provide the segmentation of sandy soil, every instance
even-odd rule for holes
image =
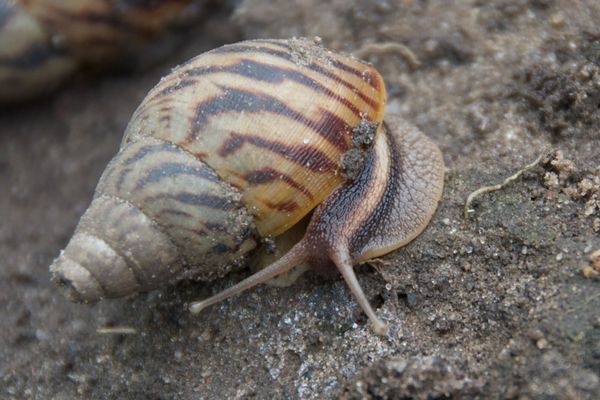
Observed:
[[[458,398],[595,399],[600,397],[600,280],[593,256],[600,246],[600,4],[593,0],[398,1],[300,1],[293,7],[286,1],[244,0],[230,13],[221,11],[189,32],[188,41],[161,64],[140,72],[78,77],[59,92],[32,104],[0,110],[0,398],[155,398],[159,399],[228,398]],[[309,273],[290,288],[259,287],[192,318],[185,310],[186,303],[227,287],[249,273],[245,270],[211,283],[184,282],[176,287],[89,307],[68,303],[49,282],[48,266],[67,241],[90,198],[101,171],[115,152],[128,119],[149,88],[174,65],[217,45],[254,37],[287,37],[295,35],[320,36],[328,47],[361,54],[383,73],[389,92],[388,111],[399,113],[440,143],[448,170],[443,201],[427,231],[410,245],[383,258],[383,262],[358,267],[359,280],[391,329],[387,338],[375,336],[342,280],[329,281]],[[479,187],[498,183],[544,153],[544,160],[502,190],[480,196],[473,202],[468,221],[462,216],[466,196]],[[418,64],[405,53],[378,53],[366,44],[401,43],[411,50]],[[134,334],[98,333],[105,327],[130,327]]]

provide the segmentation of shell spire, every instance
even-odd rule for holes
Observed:
[[[64,290],[67,297],[74,301],[92,302],[105,298],[120,297],[136,292],[150,290],[186,276],[196,276],[207,281],[228,271],[226,267],[256,246],[253,221],[241,202],[239,193],[218,178],[211,169],[179,147],[149,138],[129,143],[114,157],[101,178],[92,203],[81,219],[74,235],[66,248],[50,267],[54,280]]]

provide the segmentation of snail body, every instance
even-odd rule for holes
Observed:
[[[0,102],[13,102],[27,99],[52,90],[83,65],[105,65],[113,63],[154,38],[182,13],[191,0],[162,0],[150,2],[132,2],[124,0],[0,0],[0,89]]]
[[[331,52],[305,39],[248,41],[222,47],[203,54],[176,69],[153,88],[132,116],[119,151],[102,175],[93,200],[64,251],[51,266],[53,278],[71,300],[87,302],[149,290],[186,277],[209,280],[229,272],[266,237],[280,236],[315,209],[303,239],[279,260],[217,296],[192,305],[192,312],[282,273],[305,261],[328,274],[335,265],[378,330],[383,330],[355,278],[352,265],[400,247],[419,234],[430,220],[441,194],[444,166],[438,148],[415,128],[394,117],[382,122],[386,96],[383,80],[375,68],[349,57]]]

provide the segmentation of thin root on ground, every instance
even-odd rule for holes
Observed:
[[[552,150],[547,149],[540,154],[533,162],[527,165],[518,171],[514,174],[506,178],[505,180],[498,184],[490,186],[483,186],[469,194],[465,202],[464,207],[464,217],[467,221],[469,217],[469,213],[473,213],[475,211],[470,206],[474,199],[484,194],[490,193],[502,189],[512,182],[519,178],[523,173],[533,168],[539,164]]]
[[[361,59],[365,59],[373,55],[379,55],[391,53],[395,53],[399,55],[408,63],[411,68],[416,69],[422,64],[411,49],[405,45],[395,42],[385,42],[383,43],[367,43],[357,50],[353,52],[353,55]]]

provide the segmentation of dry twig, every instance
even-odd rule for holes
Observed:
[[[102,327],[97,329],[97,333],[100,334],[137,334],[137,330],[134,328],[126,326],[115,326],[113,327]]]

